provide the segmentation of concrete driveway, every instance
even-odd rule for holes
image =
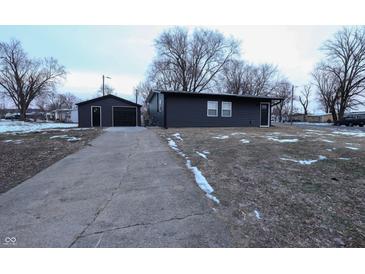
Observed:
[[[223,223],[218,220],[212,208],[213,204],[196,185],[190,172],[176,160],[176,156],[166,144],[162,144],[158,137],[150,130],[143,128],[109,128],[86,148],[61,160],[23,183],[0,196],[0,246],[33,247],[222,247],[231,246],[229,232]],[[16,244],[3,244],[8,237],[16,240]]]

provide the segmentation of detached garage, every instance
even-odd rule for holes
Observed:
[[[112,95],[107,95],[101,97],[81,102],[77,104],[78,108],[79,127],[107,127],[134,126],[141,126],[140,115],[140,109],[141,105],[132,102],[122,98]]]

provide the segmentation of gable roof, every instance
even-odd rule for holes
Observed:
[[[81,105],[98,101],[110,98],[113,99],[118,100],[123,102],[134,106],[141,107],[141,105],[128,100],[122,98],[111,94],[107,95],[99,97],[89,100],[80,102],[75,105]]]
[[[279,100],[283,100],[284,99],[279,97],[263,96],[258,96],[245,94],[241,95],[236,94],[224,93],[213,93],[199,92],[199,93],[183,91],[178,91],[158,90],[152,90],[148,96],[146,100],[149,101],[154,93],[176,94],[185,94],[191,96],[211,96],[228,96],[242,98],[261,99]]]

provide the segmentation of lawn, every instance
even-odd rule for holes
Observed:
[[[101,131],[97,129],[49,129],[43,128],[39,131],[31,130],[29,133],[29,127],[22,127],[19,129],[26,129],[19,132],[0,133],[0,193],[5,192],[49,166],[68,155],[80,149],[84,146],[89,144],[90,140],[94,139]]]
[[[331,128],[313,129],[284,126],[268,128],[208,128],[154,129],[167,144],[169,138],[174,141],[181,153],[171,150],[182,164],[187,163],[184,155],[200,170],[214,190],[213,194],[221,203],[210,202],[217,214],[230,228],[236,247],[365,247],[364,221],[365,203],[365,133],[341,131]]]

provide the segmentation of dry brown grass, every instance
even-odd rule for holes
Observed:
[[[89,141],[96,137],[102,131],[97,129],[90,129],[86,130],[69,130],[65,131],[57,130],[53,130],[30,133],[23,133],[19,134],[13,133],[6,133],[0,134],[0,194],[16,186],[25,180],[33,176],[37,173],[68,155],[78,150],[89,143]],[[76,142],[69,142],[64,139],[50,139],[50,137],[57,135],[66,135],[81,138],[81,140]]]
[[[365,137],[355,137],[333,134],[333,129],[319,129],[314,131],[293,127],[281,126],[269,128],[208,128],[154,129],[165,142],[167,137],[174,139],[178,146],[202,172],[215,190],[215,194],[220,201],[217,213],[229,226],[237,247],[365,247],[364,221],[365,203]],[[297,162],[280,160],[284,158],[299,160],[317,159],[321,155],[328,158],[308,165],[303,165]],[[282,143],[267,139],[271,136],[277,139],[298,139],[298,142]],[[208,160],[204,159],[195,152],[209,151]],[[178,140],[171,135],[180,132],[183,141]],[[230,136],[226,139],[214,139],[215,136]],[[248,139],[250,143],[241,143],[240,139]],[[355,147],[359,150],[352,150],[345,147]],[[256,217],[255,209],[260,215],[260,219]],[[183,158],[176,156],[183,164]],[[351,158],[348,160],[342,160],[338,158]]]

